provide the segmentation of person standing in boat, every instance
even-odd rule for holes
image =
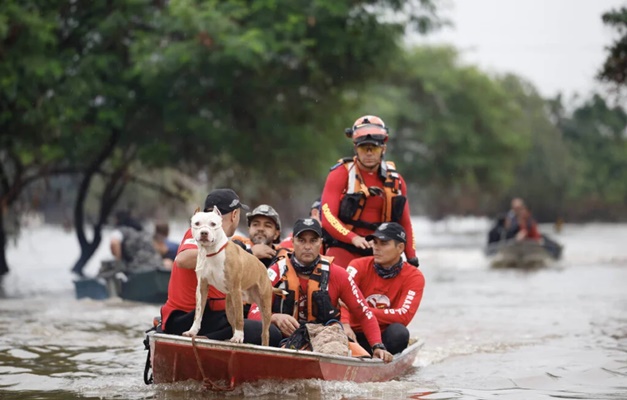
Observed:
[[[284,294],[273,294],[273,307],[272,324],[280,329],[282,335],[289,338],[303,323],[327,324],[340,319],[339,301],[345,304],[362,327],[368,345],[374,357],[390,362],[392,357],[383,344],[376,317],[365,305],[365,300],[346,270],[334,264],[331,259],[320,254],[322,243],[322,229],[318,220],[311,218],[296,220],[293,231],[293,251],[282,257],[268,269],[268,275],[274,287],[282,290]]]
[[[351,261],[346,270],[352,277],[365,298],[369,309],[378,321],[383,343],[390,353],[395,354],[401,353],[408,346],[410,335],[407,327],[418,310],[422,298],[425,282],[422,272],[402,259],[402,255],[405,249],[407,237],[405,230],[399,223],[382,223],[373,234],[367,236],[365,240],[372,241],[373,256],[358,258]],[[367,350],[367,340],[358,320],[346,309],[342,307],[342,319],[347,335]]]
[[[506,237],[509,239],[514,238],[518,241],[525,240],[531,240],[540,241],[542,237],[538,229],[536,221],[533,218],[531,213],[521,198],[513,198],[511,202],[511,207],[506,219],[505,224],[507,232]]]
[[[192,235],[191,228],[188,228],[179,247],[173,266],[168,288],[168,299],[161,309],[162,329],[165,333],[180,335],[191,327],[195,316],[197,279],[195,270],[198,250],[196,242]],[[225,306],[225,294],[210,286],[205,310],[198,335],[218,340],[225,340],[232,337],[232,330],[226,317]],[[222,227],[228,238],[233,236],[239,224],[241,209],[248,210],[248,206],[241,203],[237,194],[231,189],[216,189],[209,193],[205,201],[204,208],[205,212],[212,210],[215,205],[222,215]],[[261,344],[261,334],[262,330],[261,321],[244,319],[244,339],[245,343]],[[270,345],[276,347],[280,344],[281,332],[275,327],[270,328]]]
[[[261,204],[252,211],[246,214],[249,237],[235,236],[231,239],[237,243],[259,259],[267,268],[273,263],[279,247],[281,230],[281,223],[279,215],[274,208],[266,204]]]
[[[348,262],[357,257],[373,255],[371,245],[364,237],[375,231],[378,225],[384,222],[399,222],[407,233],[407,244],[405,254],[409,263],[418,268],[419,262],[416,255],[405,181],[395,168],[394,162],[384,161],[386,145],[388,138],[388,129],[379,117],[369,115],[358,118],[351,128],[346,129],[346,135],[353,140],[355,156],[342,159],[333,167],[328,175],[321,198],[321,220],[328,248],[326,255],[333,256],[336,264],[346,268]]]

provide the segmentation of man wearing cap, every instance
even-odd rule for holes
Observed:
[[[196,298],[197,277],[195,272],[198,249],[196,242],[192,235],[190,227],[183,238],[174,261],[168,287],[168,298],[165,304],[161,309],[162,325],[162,330],[167,333],[180,335],[192,326],[195,312]],[[226,317],[225,308],[225,294],[210,286],[207,303],[198,335],[218,340],[225,340],[232,337],[232,330]],[[230,238],[235,232],[240,220],[240,209],[249,210],[248,206],[242,204],[236,193],[231,189],[216,189],[209,193],[204,203],[204,212],[211,211],[215,205],[222,215],[222,227],[226,235]],[[246,343],[261,344],[261,322],[257,320],[250,320],[246,319],[244,327],[244,339]],[[274,327],[270,328],[270,346],[278,346],[281,339],[281,333]]]
[[[280,242],[281,224],[279,215],[274,208],[266,204],[261,204],[252,211],[246,214],[249,231],[249,238],[238,236],[234,236],[232,241],[242,243],[244,248],[258,258],[267,268],[272,264],[277,253],[277,249],[276,245]]]
[[[320,198],[317,198],[311,205],[309,213],[309,217],[320,221]],[[288,236],[279,243],[279,248],[286,248],[291,249],[292,247],[293,231]],[[325,254],[326,248],[323,240],[323,246],[320,254]]]
[[[339,301],[343,302],[363,328],[364,335],[367,339],[368,348],[372,348],[373,356],[388,362],[392,360],[392,356],[382,343],[377,321],[373,314],[365,305],[365,300],[347,271],[333,264],[331,259],[320,255],[320,250],[322,243],[322,229],[318,220],[311,218],[296,220],[293,231],[293,251],[282,257],[268,269],[268,274],[273,286],[283,290],[284,295],[273,295],[273,309],[272,324],[279,328],[283,335],[288,337],[304,322],[325,324],[340,318]]]
[[[351,261],[346,270],[352,277],[366,299],[369,310],[376,316],[382,335],[382,340],[387,349],[393,354],[400,353],[407,347],[410,335],[407,326],[413,318],[419,307],[421,300],[425,283],[424,277],[421,271],[403,260],[402,255],[405,249],[407,238],[404,228],[399,223],[382,223],[373,234],[367,236],[365,240],[372,241],[373,256],[358,258]],[[353,316],[351,310],[342,309],[342,320],[348,335],[359,342],[362,346],[368,342],[358,319]]]
[[[384,123],[379,117],[368,115],[356,120],[352,127],[346,130],[347,136],[352,139],[354,146],[354,157],[341,159],[330,171],[323,190],[321,202],[321,220],[325,233],[325,241],[328,247],[325,254],[334,257],[336,264],[346,268],[349,261],[356,257],[372,255],[371,244],[364,238],[375,230],[378,225],[384,222],[399,222],[407,233],[406,257],[412,265],[418,267],[418,259],[416,255],[405,181],[395,168],[394,162],[384,161],[388,131]]]

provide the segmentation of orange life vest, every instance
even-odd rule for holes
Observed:
[[[384,205],[382,209],[381,222],[399,222],[403,211],[406,200],[402,192],[400,177],[393,162],[389,161],[382,162],[380,166],[380,176],[383,180],[383,188],[365,186],[359,169],[357,165],[356,157],[351,158],[344,158],[338,161],[343,164],[348,173],[348,181],[347,186],[342,195],[340,202],[340,212],[339,219],[344,223],[349,224],[348,228],[357,227],[363,227],[374,230],[378,224],[374,224],[368,223],[359,219],[363,210],[366,201],[370,196],[379,195],[383,197]],[[348,202],[351,201],[357,204],[349,205]],[[352,215],[347,214],[352,211]],[[402,197],[403,201],[399,201]]]
[[[282,249],[283,254],[279,255],[279,259],[277,264],[281,278],[276,287],[283,290],[288,294],[280,295],[276,295],[272,307],[273,313],[283,313],[292,315],[297,320],[299,320],[298,309],[298,302],[300,298],[300,280],[289,258],[290,253]],[[326,296],[329,304],[328,291],[329,272],[333,257],[321,256],[320,261],[308,279],[307,294],[307,322],[325,323],[332,319],[339,320],[340,316],[339,307],[335,313],[327,315],[319,315],[318,311],[320,307],[316,307],[321,296]],[[314,296],[315,292],[320,292],[318,295]]]

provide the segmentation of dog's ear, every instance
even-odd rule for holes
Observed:
[[[217,214],[217,215],[221,217],[222,215],[218,208],[216,208],[218,207],[214,205],[213,212]]]
[[[199,212],[201,212],[201,211],[200,207],[197,207],[194,212],[194,215]]]

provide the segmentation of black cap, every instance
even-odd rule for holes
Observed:
[[[215,205],[222,214],[227,214],[238,208],[242,208],[245,210],[249,210],[248,206],[240,202],[238,195],[231,189],[216,189],[209,193],[205,200],[204,211],[206,212],[211,211]]]
[[[406,234],[404,228],[399,224],[395,222],[391,222],[387,223],[382,223],[372,234],[365,237],[366,241],[372,241],[375,237],[382,240],[386,241],[391,240],[395,240],[406,244]]]
[[[311,231],[315,233],[322,238],[322,228],[319,221],[313,218],[307,218],[305,219],[301,219],[297,220],[294,226],[293,231],[293,237],[297,237],[302,233],[306,231]]]

